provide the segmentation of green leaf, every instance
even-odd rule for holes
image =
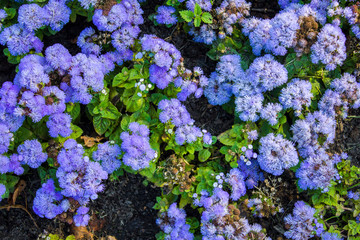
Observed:
[[[108,102],[105,109],[100,109],[100,113],[103,118],[105,118],[113,120],[117,120],[121,115],[121,114],[115,106],[110,102]],[[101,103],[99,106],[100,107]]]
[[[194,154],[195,150],[196,149],[192,146],[194,145],[188,145],[187,144],[186,149],[189,153]]]
[[[201,17],[202,21],[205,23],[211,24],[213,20],[213,19],[212,15],[208,12],[204,12]]]
[[[199,4],[197,2],[195,5],[194,12],[195,16],[200,16],[202,12],[202,10]]]
[[[103,135],[109,128],[111,124],[111,121],[108,119],[103,118],[100,116],[95,116],[93,120],[93,124],[96,132],[100,135]]]
[[[66,108],[66,112],[70,115],[73,120],[77,118],[80,114],[81,108],[79,103],[71,103],[67,104]]]
[[[70,235],[66,237],[66,240],[76,240],[75,236],[74,235]]]
[[[188,10],[182,10],[184,11],[180,11],[180,14],[183,19],[187,22],[191,22],[195,16],[193,12]]]
[[[199,161],[204,162],[209,159],[210,155],[211,157],[211,152],[209,150],[205,149],[204,149],[200,151],[198,157],[199,157]]]
[[[77,16],[76,11],[72,11],[72,12],[70,16],[70,21],[73,23],[77,22],[76,21]]]
[[[232,146],[234,145],[236,141],[236,137],[233,136],[233,129],[229,129],[231,130],[228,130],[220,134],[217,138],[221,143],[228,146]]]
[[[196,27],[200,27],[201,22],[201,18],[202,17],[198,16],[196,18],[195,16],[194,23],[195,28]]]
[[[121,123],[121,129],[125,131],[127,131],[127,129],[131,121],[131,120],[130,116],[126,115],[122,118]]]
[[[132,100],[131,98],[130,100],[126,105],[126,110],[130,112],[134,112],[137,111],[142,108],[145,102],[145,100],[144,99],[139,97],[139,98],[136,99],[135,96]]]

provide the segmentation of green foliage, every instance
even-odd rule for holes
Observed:
[[[196,27],[200,27],[202,21],[203,22],[207,24],[211,24],[213,22],[213,18],[212,15],[208,12],[202,12],[202,10],[199,4],[197,3],[196,2],[194,9],[194,11],[187,10],[183,10],[179,12],[184,21],[189,22],[195,21],[194,22],[194,26]]]

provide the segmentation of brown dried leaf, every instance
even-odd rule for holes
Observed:
[[[71,226],[71,231],[73,235],[74,235],[77,240],[92,240],[94,239],[94,235],[90,232],[88,231],[86,227],[81,227],[83,226],[77,227],[74,225]]]
[[[15,205],[17,197],[18,197],[25,188],[26,186],[26,182],[23,180],[21,180],[16,184],[15,189],[10,199],[11,199],[11,202],[8,203],[11,205]]]
[[[98,143],[103,139],[105,138],[98,136],[96,138],[87,136],[81,136],[81,139],[85,141],[84,142],[85,146],[90,147],[94,146],[96,143],[96,142]]]
[[[105,219],[101,219],[97,218],[97,217],[94,213],[91,217],[91,218],[88,225],[89,225],[91,231],[93,232],[101,230],[104,226],[106,222]]]

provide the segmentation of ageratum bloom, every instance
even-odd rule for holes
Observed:
[[[275,135],[271,133],[266,136],[261,138],[260,141],[261,147],[260,145],[259,151],[258,162],[262,170],[263,170],[274,175],[281,175],[285,169],[287,169],[291,167],[296,166],[299,160],[297,152],[292,142],[288,140],[283,138],[282,135]]]

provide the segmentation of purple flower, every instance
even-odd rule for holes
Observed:
[[[0,44],[7,46],[11,55],[16,56],[28,53],[31,49],[35,49],[36,52],[42,52],[43,44],[39,38],[35,36],[34,32],[24,28],[24,27],[19,24],[15,24],[9,27],[5,28],[0,33]]]
[[[268,54],[261,57],[256,58],[250,66],[246,73],[246,74],[252,83],[259,85],[262,91],[270,91],[279,86],[287,82],[288,78],[288,73],[285,67],[280,63],[276,61],[272,55]]]
[[[298,184],[300,188],[304,190],[309,189],[317,189],[319,188],[326,191],[331,182],[338,174],[335,165],[334,167],[334,162],[323,149],[318,149],[315,155],[311,155],[302,162],[299,168],[296,173],[296,177],[299,179]]]
[[[75,226],[79,227],[80,226],[87,226],[88,223],[90,219],[90,216],[87,214],[89,210],[89,208],[82,206],[77,209],[77,213],[76,214],[73,218],[75,225]]]
[[[298,116],[301,114],[301,111],[304,106],[306,107],[310,106],[313,95],[311,92],[312,86],[310,82],[308,81],[302,80],[295,78],[289,83],[288,83],[286,87],[282,89],[279,98],[280,103],[282,104],[285,109],[291,108],[295,110],[295,115]]]
[[[255,160],[247,160],[252,164],[248,164],[243,161],[238,161],[238,167],[241,172],[244,176],[245,183],[247,188],[249,189],[253,189],[256,185],[257,186],[259,181],[263,181],[264,180],[264,176],[259,167],[259,165],[257,161]]]
[[[342,65],[346,58],[346,49],[345,44],[346,38],[340,27],[330,24],[326,24],[321,30],[317,37],[317,41],[311,48],[311,58],[313,63],[317,63],[321,62],[327,66],[324,67],[328,70],[334,70],[338,65]]]
[[[145,125],[141,125],[136,122],[132,122],[129,126],[129,132],[122,132],[120,136],[122,141],[121,148],[124,153],[123,160],[124,164],[131,167],[135,170],[139,170],[148,167],[150,163],[150,161],[156,158],[156,153],[151,147],[149,141],[149,128]]]
[[[251,121],[256,122],[259,118],[260,117],[256,114],[259,113],[262,108],[262,103],[264,99],[263,95],[261,93],[254,95],[250,95],[242,97],[242,96],[237,97],[235,101],[236,107],[235,109],[239,114],[240,119],[244,121]]]
[[[198,137],[202,137],[203,136],[202,132],[198,127],[191,125],[183,125],[179,127],[178,127],[175,132],[175,140],[177,144],[182,145],[186,143],[190,143],[190,144],[196,141]]]
[[[335,131],[336,123],[334,118],[330,117],[319,111],[313,113],[309,113],[306,119],[299,119],[292,125],[291,129],[293,133],[293,139],[298,145],[297,147],[301,157],[305,158],[315,153],[318,149],[323,148],[326,150],[329,146],[334,141],[335,137]]]
[[[134,41],[138,36],[140,32],[140,28],[137,25],[133,26],[128,23],[124,23],[119,30],[113,32],[111,36],[112,40],[112,45],[120,52],[124,51],[130,47],[134,42]]]
[[[57,69],[59,69],[65,71],[69,69],[71,65],[72,57],[72,56],[69,52],[63,45],[59,44],[55,44],[53,45],[48,47],[45,51],[46,61],[50,64],[52,68]]]
[[[95,35],[95,31],[92,27],[88,27],[81,31],[81,32],[77,40],[77,44],[81,49],[82,53],[87,54],[92,54],[99,55],[101,51],[101,46],[94,42],[93,39],[95,39],[99,36],[96,34]]]
[[[34,4],[25,4],[20,6],[18,12],[18,22],[24,26],[27,30],[32,31],[37,29],[43,26],[44,25],[45,15],[46,13],[44,9],[42,8],[37,4],[33,3]]]
[[[70,136],[72,132],[71,125],[71,117],[69,114],[65,113],[55,113],[57,114],[52,114],[46,124],[49,129],[49,134],[50,136],[55,138],[59,136],[60,135],[63,137],[68,137]]]
[[[34,139],[36,140],[27,140],[22,144],[18,146],[17,150],[19,155],[20,155],[21,163],[29,165],[32,168],[38,168],[42,163],[46,161],[48,157],[46,153],[43,153],[43,150],[41,144],[38,140]]]
[[[260,145],[259,151],[258,162],[262,170],[277,176],[282,174],[284,170],[297,165],[299,160],[297,152],[293,144],[289,140],[285,139],[280,135],[275,136],[272,132],[266,136],[261,138],[260,141],[261,147]]]
[[[191,119],[190,115],[186,109],[184,105],[182,105],[180,101],[174,98],[169,100],[165,99],[160,101],[158,105],[159,109],[163,111],[159,114],[159,119],[162,123],[166,123],[169,121],[177,127],[183,126],[184,125],[191,124],[195,121]]]
[[[269,103],[261,109],[260,114],[261,118],[267,120],[273,127],[276,123],[277,125],[277,120],[279,112],[282,110],[282,106],[278,103]]]
[[[208,12],[212,10],[212,4],[210,0],[188,0],[186,3],[186,5],[187,9],[194,12],[195,6],[197,2],[201,8],[201,9]]]
[[[231,186],[231,196],[230,196],[233,201],[235,201],[240,200],[238,199],[246,194],[246,188],[244,180],[244,175],[236,168],[232,169],[231,169],[227,177],[228,177],[228,181]]]
[[[314,215],[316,210],[313,208],[307,205],[303,201],[299,201],[295,203],[295,205],[292,216],[291,214],[287,215],[284,219],[285,223],[289,226],[289,230],[284,233],[285,237],[290,238],[295,240],[299,240],[308,239],[314,236],[313,232],[315,228],[313,224],[315,220]]]
[[[191,240],[194,238],[193,234],[189,231],[191,226],[186,223],[186,214],[185,210],[177,208],[176,203],[172,203],[169,207],[167,211],[168,212],[161,212],[160,217],[156,220],[157,226],[158,224],[160,228],[166,235],[165,239],[184,240]]]
[[[62,213],[67,211],[69,207],[68,200],[63,200],[63,196],[59,192],[55,190],[54,180],[50,178],[47,182],[43,183],[41,188],[37,190],[36,195],[34,199],[33,205],[33,209],[36,214],[41,217],[45,217],[49,219],[53,219],[58,215]]]
[[[118,158],[121,153],[121,151],[120,147],[116,144],[113,144],[109,141],[102,144],[99,144],[97,150],[93,152],[92,156],[95,161],[101,162],[101,165],[105,171],[106,171],[110,174],[114,172],[116,170],[121,166],[121,162]]]
[[[270,22],[271,26],[269,30],[269,38],[265,46],[267,50],[273,52],[273,54],[283,56],[287,53],[287,48],[291,48],[295,46],[297,41],[296,40],[296,36],[297,32],[300,28],[300,25],[298,21],[298,16],[292,11],[284,11],[276,15]]]
[[[50,0],[44,7],[45,14],[44,19],[45,17],[45,23],[50,26],[50,28],[54,31],[60,31],[63,27],[64,25],[68,23],[70,19],[71,9],[66,5],[66,1],[64,0]]]
[[[13,137],[13,135],[10,131],[8,127],[8,126],[5,125],[0,123],[0,154],[3,154],[7,152],[10,145],[10,143]]]
[[[168,24],[170,25],[178,23],[177,22],[177,18],[174,14],[176,10],[173,7],[169,6],[159,6],[157,10],[157,15],[154,17],[158,24]]]

